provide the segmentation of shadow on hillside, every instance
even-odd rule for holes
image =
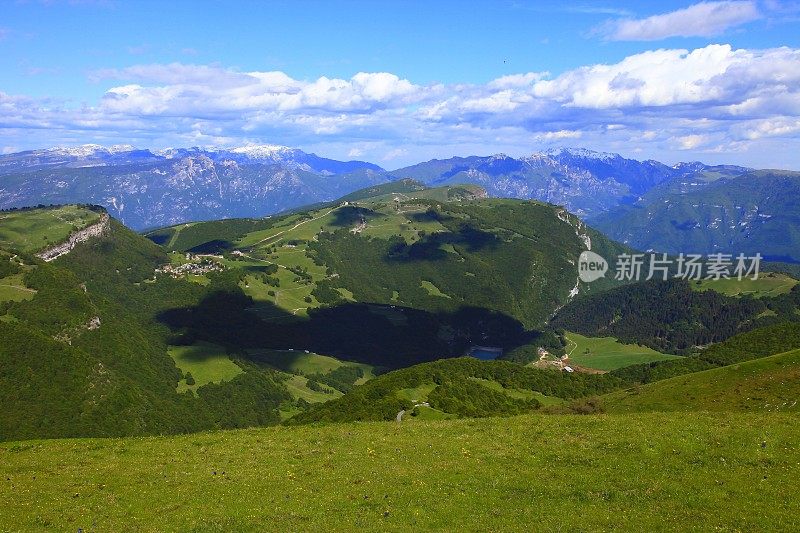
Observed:
[[[387,256],[387,261],[433,261],[444,260],[448,258],[448,252],[443,249],[444,245],[455,245],[466,248],[471,254],[486,249],[493,249],[501,244],[501,239],[493,233],[484,231],[468,223],[461,223],[456,231],[440,232],[425,235],[417,241],[409,245],[402,240],[398,239],[392,245]]]
[[[336,210],[330,225],[339,228],[348,228],[354,226],[363,220],[366,221],[380,216],[380,214],[368,208],[353,206],[345,206]]]
[[[411,213],[407,214],[407,218],[415,222],[445,222],[454,220],[453,216],[448,214],[444,214],[434,209],[430,208],[425,211],[417,213]]]
[[[231,251],[234,247],[234,243],[228,240],[215,239],[190,248],[188,251],[197,254],[210,254],[219,255]]]
[[[270,320],[263,320],[252,311],[253,300],[241,293],[217,292],[211,294],[196,307],[171,309],[160,314],[157,319],[168,326],[173,333],[172,343],[186,345],[201,341],[223,345],[229,350],[242,352],[249,349],[264,349],[308,351],[390,368],[396,368],[442,358],[463,355],[471,345],[499,346],[507,350],[531,342],[539,333],[525,330],[520,322],[504,314],[476,307],[464,307],[452,312],[433,313],[410,308],[370,304],[349,304],[311,310],[308,318],[299,319],[273,305],[259,304],[260,315],[267,308]]]

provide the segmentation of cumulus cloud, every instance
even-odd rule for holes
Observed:
[[[626,18],[607,22],[596,31],[609,40],[622,41],[653,41],[673,37],[691,37],[695,36],[710,37],[719,35],[731,28],[756,20],[761,16],[755,1],[745,0],[702,2],[686,8],[641,19]]]
[[[677,138],[679,149],[684,150],[691,150],[708,143],[709,139],[708,136],[699,134],[694,134],[692,135],[688,135],[682,136]]]
[[[164,65],[144,65],[118,69],[96,71],[91,75],[93,80],[114,79],[139,82],[110,88],[105,94],[102,104],[111,111],[146,114],[206,112],[247,111],[288,111],[304,109],[319,109],[329,111],[368,112],[394,103],[409,103],[419,97],[421,88],[391,73],[358,73],[348,80],[322,77],[310,82],[295,80],[281,72],[241,72],[216,66],[173,64]]]
[[[750,121],[743,124],[736,129],[741,130],[741,137],[747,139],[754,140],[769,137],[774,137],[789,136],[800,133],[800,119],[784,118],[778,118]]]
[[[251,140],[295,145],[332,147],[340,157],[360,157],[399,162],[420,157],[449,155],[446,150],[530,151],[537,144],[582,144],[611,151],[645,145],[654,149],[703,151],[789,140],[800,145],[800,49],[786,47],[760,50],[735,49],[728,45],[711,45],[694,50],[662,49],[631,55],[614,64],[587,65],[554,76],[538,72],[507,75],[483,84],[418,84],[388,72],[358,73],[347,79],[328,77],[300,81],[282,72],[244,72],[218,65],[152,64],[92,72],[93,82],[108,85],[100,100],[77,107],[73,103],[0,93],[0,134],[17,140],[25,129],[56,137],[58,130],[83,139],[106,136],[147,145],[188,143],[227,144]]]
[[[556,140],[558,141],[566,139],[578,139],[582,137],[582,131],[560,130],[556,131],[542,133],[535,136],[535,139],[542,141],[551,141]]]

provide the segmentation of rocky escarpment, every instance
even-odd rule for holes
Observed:
[[[99,221],[71,234],[65,242],[48,248],[36,254],[40,258],[47,262],[53,261],[57,258],[70,252],[78,244],[86,241],[91,238],[101,236],[109,230],[110,226],[110,218],[107,213],[103,213],[100,218]]]

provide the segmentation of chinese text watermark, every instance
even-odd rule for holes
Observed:
[[[666,254],[625,253],[617,255],[614,267],[614,279],[621,281],[635,281],[656,279],[665,280],[672,278],[678,278],[690,280],[751,279],[758,280],[762,257],[760,253],[750,256],[741,253],[737,255],[721,253],[716,253],[707,255],[682,253],[671,257]],[[578,267],[580,280],[589,283],[605,276],[610,269],[609,263],[600,255],[591,251],[585,251],[579,256]]]

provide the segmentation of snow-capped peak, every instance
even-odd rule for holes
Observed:
[[[561,147],[559,148],[552,148],[544,151],[543,154],[551,157],[555,157],[565,155],[577,157],[607,161],[621,157],[618,154],[605,152],[599,152],[582,148],[571,148]]]
[[[116,144],[107,148],[108,152],[113,154],[118,153],[130,152],[136,150],[135,146],[128,144]]]
[[[690,162],[680,162],[671,167],[676,170],[697,171],[701,170],[707,166],[699,161],[694,161]]]
[[[86,144],[77,146],[62,146],[49,149],[47,152],[59,155],[75,157],[88,157],[100,154],[112,154],[128,152],[136,149],[133,146],[124,144],[113,145],[109,148],[96,144]]]
[[[277,145],[265,145],[251,144],[229,150],[234,153],[245,155],[251,158],[258,159],[273,159],[277,156],[283,155],[292,151],[289,147]]]
[[[93,155],[101,151],[107,151],[103,146],[95,144],[86,144],[82,145],[69,147],[67,146],[61,146],[49,149],[47,151],[55,154],[76,157],[85,157]]]

